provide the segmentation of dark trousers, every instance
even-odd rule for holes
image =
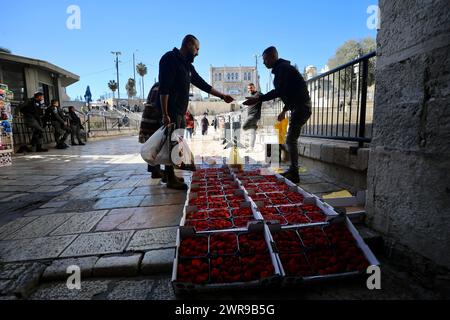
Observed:
[[[81,129],[79,124],[75,125],[71,125],[71,141],[74,145],[75,141],[75,137],[77,139],[79,144],[82,143],[81,134]]]
[[[44,134],[45,130],[44,129],[41,121],[37,119],[33,118],[25,118],[24,121],[27,127],[31,128],[32,132],[31,145],[34,146],[41,147],[43,143]]]
[[[286,144],[290,155],[291,163],[291,170],[298,171],[299,155],[298,150],[298,140],[300,136],[302,128],[307,122],[311,116],[311,109],[309,105],[308,108],[297,108],[291,111],[291,115],[289,125],[289,127],[286,140]]]
[[[52,122],[52,125],[54,129],[54,133],[55,141],[58,145],[65,143],[66,140],[70,133],[70,130],[65,129],[63,125],[59,122]]]
[[[175,129],[185,129],[186,127],[186,122],[185,115],[169,115],[173,123],[175,123]],[[170,179],[175,175],[173,166],[167,166],[166,164],[165,168],[165,172],[168,178],[169,179]],[[182,136],[184,137],[184,133]]]

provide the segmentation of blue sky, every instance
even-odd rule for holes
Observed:
[[[2,6],[2,39],[0,46],[9,48],[13,53],[46,60],[81,76],[80,82],[69,87],[67,91],[72,98],[84,94],[87,85],[91,86],[92,95],[96,98],[109,91],[107,81],[115,79],[114,58],[110,51],[122,51],[120,68],[121,92],[125,92],[125,81],[133,75],[132,53],[136,50],[137,62],[144,62],[150,68],[146,81],[146,91],[157,76],[159,59],[167,51],[179,46],[184,35],[190,33],[196,35],[201,42],[200,56],[196,60],[195,65],[200,74],[209,82],[209,66],[255,65],[255,54],[260,54],[267,46],[274,45],[279,49],[280,56],[297,64],[301,70],[308,65],[323,67],[339,46],[348,39],[359,39],[369,36],[376,37],[376,30],[369,30],[366,23],[369,17],[367,7],[378,4],[378,0],[337,0],[241,1],[237,0],[217,1],[192,0],[188,1],[153,0],[149,1],[131,0],[126,1],[86,0],[39,0],[6,1]],[[69,15],[65,12],[70,5],[78,5],[81,10],[81,30],[70,30],[65,26]],[[266,88],[269,74],[259,58],[262,89]]]

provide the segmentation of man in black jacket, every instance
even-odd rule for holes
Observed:
[[[32,132],[31,144],[36,152],[48,152],[48,150],[42,147],[44,134],[45,130],[42,122],[42,118],[44,114],[45,107],[44,98],[44,94],[41,92],[36,92],[33,97],[24,104],[20,110],[24,117],[24,122],[27,127],[31,128]]]
[[[221,93],[214,89],[201,78],[192,64],[197,56],[200,49],[200,44],[198,39],[192,35],[187,35],[183,40],[182,45],[180,49],[175,48],[167,53],[161,58],[159,66],[159,83],[160,83],[158,104],[163,116],[162,120],[164,125],[168,125],[174,123],[177,129],[185,129],[185,115],[188,107],[189,99],[189,92],[191,83],[203,91],[220,98],[229,104],[234,100],[231,96]],[[167,187],[172,189],[187,190],[187,186],[182,179],[176,177],[172,166],[166,166]]]
[[[291,162],[291,167],[282,175],[296,184],[299,182],[298,163],[298,139],[300,135],[302,127],[308,121],[311,116],[311,100],[306,83],[298,70],[287,61],[278,57],[278,53],[276,47],[270,47],[264,51],[263,56],[264,63],[267,68],[272,70],[274,77],[274,85],[275,89],[264,95],[257,97],[250,97],[243,105],[253,105],[258,102],[270,101],[276,98],[281,98],[285,106],[283,110],[278,117],[279,122],[284,119],[287,111],[291,111],[291,115],[289,125],[286,142],[290,154]]]
[[[54,129],[54,135],[57,149],[66,149],[69,147],[65,142],[70,133],[70,130],[66,122],[67,118],[60,106],[58,100],[53,99],[50,106],[46,109],[46,117],[51,123]]]

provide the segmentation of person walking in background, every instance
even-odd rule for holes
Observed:
[[[186,113],[186,137],[188,140],[193,138],[192,137],[193,133],[195,129],[195,123],[193,115],[188,110]]]
[[[71,131],[67,123],[68,119],[64,112],[61,108],[57,99],[53,99],[50,106],[46,110],[46,119],[51,122],[54,129],[54,135],[57,149],[65,149],[70,148],[65,142]]]
[[[243,131],[250,131],[250,142],[248,147],[248,151],[253,151],[255,146],[256,136],[256,131],[258,127],[258,122],[261,118],[262,101],[260,101],[254,105],[250,105],[247,112],[248,118],[243,126]],[[248,91],[252,98],[256,98],[263,94],[256,90],[256,86],[251,82],[248,86]]]
[[[71,129],[71,145],[74,146],[79,145],[81,146],[86,145],[82,142],[81,135],[81,130],[83,127],[81,121],[81,120],[78,116],[75,111],[75,109],[73,106],[69,106],[68,110],[69,110],[68,114],[69,122]],[[78,141],[78,145],[75,141],[75,137]]]
[[[158,97],[159,83],[155,83],[150,90],[144,108],[140,125],[139,138],[139,143],[144,144],[162,125],[161,118],[162,116],[160,110],[156,106]],[[151,175],[152,179],[164,179],[165,177],[160,165],[154,166],[148,165],[147,170]]]
[[[187,35],[184,38],[180,49],[176,48],[168,52],[161,58],[159,66],[159,80],[160,86],[159,93],[160,97],[159,101],[164,125],[175,124],[175,129],[185,129],[186,126],[185,115],[188,108],[189,100],[190,85],[192,84],[203,91],[224,100],[225,102],[230,103],[235,100],[231,96],[221,93],[213,88],[198,74],[193,65],[194,60],[198,55],[200,48],[200,42],[194,35]],[[169,188],[180,190],[186,190],[188,188],[183,179],[176,177],[173,166],[166,166],[167,186]]]
[[[205,136],[208,134],[209,121],[207,117],[208,115],[209,114],[205,113],[204,116],[201,121],[202,131],[202,135]]]
[[[244,105],[251,106],[261,102],[269,101],[280,97],[285,105],[283,110],[278,117],[278,121],[282,121],[285,117],[287,112],[291,111],[288,133],[287,132],[286,143],[290,154],[291,164],[290,168],[282,175],[296,184],[300,181],[298,169],[298,162],[299,158],[298,151],[298,139],[300,135],[302,127],[310,119],[312,105],[310,95],[305,81],[300,73],[289,61],[279,58],[278,52],[275,47],[268,47],[263,54],[263,60],[265,65],[268,69],[272,69],[274,76],[274,89],[267,94],[248,98]]]
[[[44,134],[45,130],[42,121],[42,116],[43,118],[45,108],[44,95],[42,92],[36,92],[33,97],[24,104],[20,110],[24,117],[24,122],[27,127],[31,128],[32,132],[31,144],[36,152],[48,152],[48,150],[42,147],[43,143]]]

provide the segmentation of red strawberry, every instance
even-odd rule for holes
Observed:
[[[191,236],[193,237],[189,237],[182,240],[180,245],[179,252],[180,256],[185,257],[199,257],[206,256],[208,253],[208,238],[203,236]]]
[[[216,254],[220,255],[229,254],[235,254],[238,250],[238,244],[237,237],[235,233],[218,233],[210,236],[210,250],[211,254]]]
[[[234,223],[235,227],[240,228],[247,227],[248,223],[252,221],[255,221],[253,216],[249,216],[247,217],[243,217],[233,218]]]

